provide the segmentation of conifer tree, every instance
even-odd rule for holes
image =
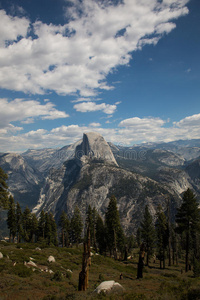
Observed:
[[[22,219],[23,233],[23,237],[26,242],[29,242],[30,241],[31,231],[31,220],[32,218],[30,209],[27,207],[26,207],[22,215]]]
[[[76,243],[78,244],[80,242],[83,228],[83,225],[80,211],[78,207],[79,206],[76,206],[70,224],[71,237],[72,243]]]
[[[56,246],[58,246],[57,230],[57,226],[53,215],[50,211],[49,215],[49,219],[51,228],[51,235],[50,242],[52,243]]]
[[[165,254],[168,243],[168,235],[167,220],[165,215],[163,211],[162,210],[161,206],[159,206],[157,212],[156,228],[157,240],[157,244],[159,255],[160,264],[160,268],[162,268],[162,261],[163,263],[163,269],[165,269]]]
[[[35,214],[31,214],[31,225],[30,236],[30,240],[32,243],[36,242],[37,238],[38,228],[38,222],[37,218]]]
[[[60,228],[61,226],[61,233],[62,247],[68,246],[69,244],[69,235],[70,223],[66,213],[63,210],[60,216],[59,223]]]
[[[117,259],[117,247],[120,248],[121,252],[122,252],[124,245],[124,236],[122,228],[120,223],[120,219],[119,212],[117,206],[117,202],[115,196],[111,196],[110,200],[105,216],[105,221],[107,236],[107,244],[110,251],[110,254],[114,254],[115,259]]]
[[[102,219],[100,215],[97,216],[96,227],[96,240],[97,244],[100,254],[102,254],[106,252],[106,244],[105,231],[105,227]]]
[[[23,234],[22,219],[22,213],[21,208],[19,202],[17,202],[16,211],[16,227],[17,239],[17,243],[20,243],[21,241],[22,236]]]
[[[9,206],[7,214],[7,222],[8,228],[10,232],[10,242],[13,241],[14,243],[14,239],[16,235],[16,221],[15,208],[15,204],[14,199],[11,195],[9,198]]]
[[[90,205],[89,205],[87,210],[86,217],[86,223],[89,225],[90,229],[90,237],[91,247],[92,245],[97,253],[96,238],[96,226],[97,212],[95,208],[92,209]]]
[[[7,192],[8,187],[6,183],[6,181],[8,178],[7,174],[4,172],[2,168],[0,168],[0,209],[7,209],[9,204],[8,190]]]
[[[190,258],[189,259],[190,249],[190,245],[191,245],[193,251],[195,247],[195,238],[200,230],[200,212],[199,205],[195,196],[193,192],[189,189],[183,193],[183,201],[181,206],[178,210],[176,217],[176,221],[178,225],[177,228],[177,232],[181,234],[184,233],[186,237],[185,250],[186,253],[185,258],[185,271],[187,272],[189,268]]]
[[[146,205],[144,214],[143,219],[143,220],[141,223],[141,234],[142,240],[145,245],[147,255],[147,259],[146,263],[147,267],[149,265],[149,261],[150,255],[152,255],[153,248],[155,240],[155,231],[153,221],[153,219],[150,213],[147,205]]]
[[[38,223],[38,238],[43,239],[44,241],[45,237],[45,214],[43,209],[40,214],[39,220]]]

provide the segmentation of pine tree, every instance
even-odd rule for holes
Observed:
[[[57,229],[57,226],[53,215],[50,211],[49,215],[49,219],[51,228],[51,243],[52,243],[56,246],[58,246]]]
[[[96,240],[100,254],[102,254],[106,252],[106,246],[105,231],[105,227],[102,219],[100,215],[97,216],[96,227]]]
[[[87,210],[86,217],[86,223],[89,225],[90,229],[90,237],[91,247],[92,245],[97,253],[96,238],[96,226],[97,212],[95,208],[92,209],[90,205],[89,205]]]
[[[36,242],[37,238],[38,228],[38,222],[37,218],[35,214],[31,214],[31,225],[30,236],[30,240],[32,243]]]
[[[120,219],[119,212],[117,208],[117,202],[115,196],[111,196],[109,204],[106,212],[105,219],[106,228],[107,236],[107,244],[109,248],[110,252],[111,255],[113,251],[113,253],[116,260],[117,258],[117,247],[119,248],[121,252],[123,251],[124,243],[124,236],[122,228],[120,223]]]
[[[6,183],[6,181],[8,178],[7,174],[4,172],[2,168],[0,168],[0,208],[3,209],[7,209],[9,204],[8,191],[7,192],[8,187]]]
[[[13,241],[14,243],[14,239],[16,235],[16,221],[15,208],[15,204],[14,199],[11,195],[9,198],[9,206],[7,214],[7,222],[8,228],[10,231],[10,242]]]
[[[26,207],[22,215],[22,219],[23,233],[23,237],[26,242],[30,242],[31,232],[31,220],[32,218],[30,209],[27,207]]]
[[[79,206],[76,206],[70,224],[71,237],[72,243],[76,243],[78,244],[80,242],[83,228],[83,225],[80,211],[78,207]]]
[[[38,223],[38,238],[44,240],[45,238],[45,214],[43,209],[40,214],[39,220]]]
[[[57,232],[57,228],[56,223],[54,217],[52,213],[46,213],[45,216],[45,238],[47,242],[48,245],[53,244],[57,246],[58,245]]]
[[[157,240],[157,244],[159,255],[160,264],[160,268],[162,268],[162,260],[163,262],[163,269],[165,269],[165,253],[168,243],[168,235],[167,220],[165,215],[163,211],[162,210],[161,206],[159,206],[157,212],[156,228]]]
[[[60,216],[59,223],[60,228],[61,226],[61,232],[62,238],[61,236],[62,243],[62,247],[69,246],[69,233],[70,223],[66,213],[63,210]]]
[[[146,248],[147,258],[146,264],[148,267],[149,263],[149,258],[151,254],[152,256],[152,252],[155,240],[155,231],[153,221],[153,219],[150,213],[147,205],[146,205],[144,214],[143,219],[143,220],[141,223],[141,234],[142,240],[145,245]]]
[[[185,250],[186,254],[185,259],[185,271],[187,272],[189,268],[190,258],[189,260],[190,249],[190,245],[192,246],[192,250],[194,250],[195,246],[195,238],[198,233],[200,230],[200,209],[199,209],[197,200],[195,197],[194,193],[189,189],[183,193],[183,201],[181,206],[178,210],[176,217],[176,221],[178,225],[177,230],[177,232],[181,234],[184,233],[186,237],[186,241]]]
[[[22,213],[21,208],[19,203],[17,201],[16,214],[16,227],[17,239],[17,243],[20,243],[21,241],[22,236],[23,234],[22,219]]]

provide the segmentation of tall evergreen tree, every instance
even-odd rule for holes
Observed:
[[[181,206],[178,210],[176,217],[176,221],[178,225],[177,228],[177,232],[181,234],[184,233],[186,237],[185,250],[186,253],[185,258],[185,271],[187,272],[189,268],[189,264],[190,260],[189,256],[190,252],[190,245],[192,246],[192,250],[194,250],[195,246],[195,238],[200,230],[200,212],[199,205],[195,196],[193,192],[189,189],[183,193],[183,201]]]
[[[163,263],[163,269],[165,269],[165,254],[168,243],[168,235],[167,220],[165,215],[163,211],[162,210],[161,206],[159,206],[157,212],[156,228],[157,240],[157,244],[159,255],[160,264],[160,268],[162,268],[162,261]]]
[[[22,219],[22,213],[21,208],[19,202],[17,202],[16,211],[16,228],[17,238],[17,242],[20,243],[21,241],[22,236],[23,234]]]
[[[51,228],[51,243],[52,243],[56,246],[58,246],[57,229],[57,226],[55,220],[55,219],[52,213],[50,211],[49,215],[49,219]]]
[[[15,208],[15,204],[14,199],[11,195],[9,198],[9,206],[7,214],[7,222],[8,228],[10,232],[10,242],[13,241],[14,243],[14,239],[16,235],[16,221]]]
[[[150,213],[147,205],[146,205],[144,214],[143,219],[143,220],[141,223],[141,234],[142,240],[145,245],[147,255],[147,259],[146,263],[148,267],[149,264],[149,260],[151,254],[152,255],[154,243],[155,241],[155,232],[152,215]]]
[[[90,205],[89,205],[87,210],[86,217],[86,222],[88,226],[89,224],[90,232],[90,238],[91,246],[93,246],[95,250],[96,251],[97,251],[96,240],[96,226],[97,212],[95,208],[92,209]]]
[[[97,216],[96,227],[96,240],[97,244],[100,254],[102,254],[106,252],[106,242],[105,231],[105,227],[102,219],[100,215]]]
[[[31,214],[31,224],[30,237],[30,241],[33,243],[37,241],[38,226],[38,222],[37,218],[35,214]]]
[[[7,209],[9,204],[8,190],[7,192],[8,187],[6,183],[6,181],[8,178],[7,174],[4,172],[2,168],[0,168],[0,209]]]
[[[63,210],[60,216],[59,223],[60,228],[61,226],[61,235],[62,247],[69,246],[69,235],[70,223],[66,213]]]
[[[72,243],[78,243],[80,242],[83,229],[83,224],[80,211],[78,207],[79,206],[76,206],[70,223],[71,239]]]
[[[120,223],[120,219],[119,212],[117,206],[117,201],[115,197],[116,196],[111,196],[110,200],[105,216],[105,222],[107,234],[107,244],[109,248],[111,254],[113,253],[115,258],[117,258],[117,247],[119,248],[121,252],[123,251],[124,243],[124,236],[122,228]]]
[[[27,207],[26,207],[22,215],[22,219],[23,233],[23,237],[26,242],[30,242],[31,232],[31,220],[32,218],[30,209]]]
[[[40,216],[38,222],[38,237],[39,239],[43,239],[44,241],[45,237],[45,214],[43,209],[40,214]]]

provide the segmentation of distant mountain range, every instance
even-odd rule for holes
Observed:
[[[59,149],[52,149],[30,150],[22,154],[0,153],[0,166],[9,176],[8,183],[10,191],[23,208],[27,206],[38,215],[42,209],[53,212],[57,221],[63,209],[67,212],[68,216],[72,216],[75,206],[78,205],[84,218],[89,204],[96,209],[103,216],[109,203],[109,199],[112,194],[116,196],[123,226],[127,232],[134,232],[141,220],[145,205],[149,205],[150,210],[154,216],[159,203],[165,211],[169,200],[173,219],[177,208],[181,202],[181,195],[188,188],[193,189],[199,199],[200,197],[200,140],[177,141],[168,143],[157,143],[137,145],[130,147],[119,146],[106,142],[99,133],[85,133],[82,140]]]

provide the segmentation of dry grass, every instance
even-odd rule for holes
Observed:
[[[19,246],[0,243],[0,250],[4,256],[0,261],[0,300],[21,300],[26,299],[37,300],[41,299],[45,300],[84,299],[121,299],[119,300],[144,299],[184,300],[186,299],[191,300],[200,299],[200,279],[193,277],[193,272],[181,273],[184,266],[182,261],[179,266],[168,267],[164,270],[159,270],[159,263],[154,264],[150,264],[150,268],[145,267],[144,272],[144,279],[136,280],[137,266],[137,255],[135,255],[133,260],[126,262],[115,261],[111,258],[98,255],[93,255],[89,276],[89,289],[85,292],[78,292],[78,277],[81,270],[82,254],[82,247],[70,249],[56,248],[44,248],[40,251],[35,250],[36,245],[21,245]],[[124,294],[116,295],[96,295],[92,292],[103,280],[114,280],[122,284],[125,290]],[[37,271],[33,272],[32,269],[27,269],[23,264],[26,259],[27,262],[31,256],[38,265],[45,265],[54,272],[53,274]],[[53,255],[56,259],[56,263],[48,263],[47,259],[49,255]],[[67,268],[73,271],[72,276],[67,276]],[[121,272],[124,279],[120,280]],[[54,276],[56,271],[59,276]],[[15,266],[12,265],[16,262]]]

